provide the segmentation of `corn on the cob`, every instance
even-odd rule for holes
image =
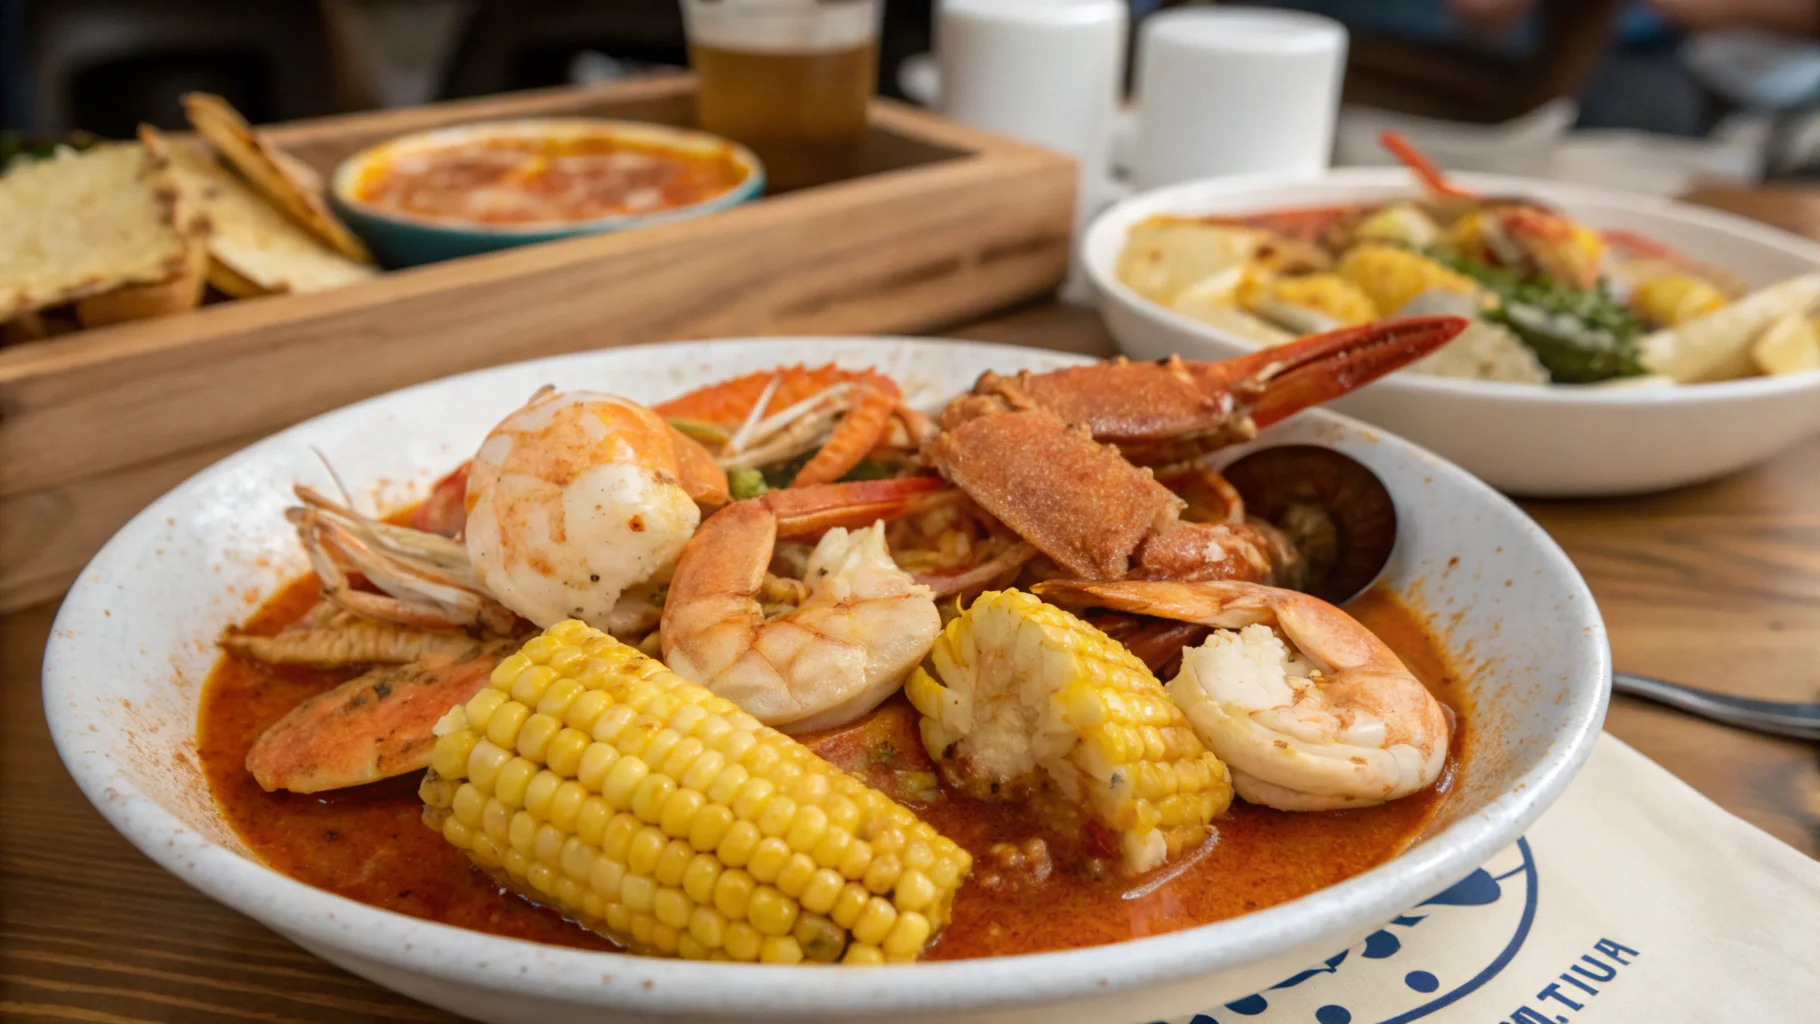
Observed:
[[[969,854],[904,808],[723,700],[603,633],[572,619],[553,626],[497,666],[489,687],[445,718],[424,785],[425,822],[514,889],[641,953],[747,961],[872,963],[915,959],[949,919],[953,895],[972,866]]]
[[[923,716],[920,726],[925,747],[952,785],[986,799],[1034,798],[1052,820],[1077,819],[1083,827],[1110,830],[1128,873],[1147,871],[1208,834],[1209,823],[1229,807],[1233,791],[1227,768],[1200,740],[1144,664],[1116,641],[1076,617],[1027,593],[987,592],[949,624],[930,652],[936,675],[919,668],[906,686],[911,701]]]
[[[1250,312],[1269,318],[1273,302],[1315,311],[1345,326],[1361,324],[1378,319],[1380,315],[1372,299],[1355,283],[1334,273],[1317,273],[1308,275],[1277,277],[1250,277],[1239,286],[1238,296],[1241,303]]]
[[[1425,292],[1438,291],[1466,294],[1479,294],[1479,286],[1471,279],[1417,253],[1387,245],[1367,244],[1350,249],[1340,261],[1338,273],[1361,289],[1381,315],[1392,316],[1411,300]]]
[[[1723,293],[1712,284],[1692,275],[1680,272],[1669,272],[1652,277],[1638,284],[1631,296],[1631,306],[1640,316],[1658,326],[1673,327],[1724,307],[1727,301]]]

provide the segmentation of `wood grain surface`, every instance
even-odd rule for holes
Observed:
[[[54,615],[49,605],[0,618],[0,1019],[24,1021],[139,1022],[442,1021],[446,1016],[339,971],[256,924],[194,893],[134,850],[91,809],[54,755],[37,697],[40,654]],[[1573,557],[1591,583],[1608,623],[1618,666],[1739,694],[1811,700],[1820,695],[1820,445],[1819,439],[1771,463],[1720,482],[1648,498],[1527,505]],[[1621,697],[1614,700],[1607,728],[1728,809],[1811,856],[1820,856],[1820,757],[1815,746],[1743,733]],[[956,335],[1105,356],[1113,347],[1095,313],[1057,306],[1021,309],[960,329]]]

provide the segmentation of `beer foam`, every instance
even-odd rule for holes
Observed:
[[[689,42],[735,52],[812,53],[849,49],[867,43],[877,37],[882,10],[881,0],[684,0],[683,7]]]

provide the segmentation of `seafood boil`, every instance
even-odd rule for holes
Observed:
[[[1388,860],[1420,835],[1469,749],[1470,721],[1443,651],[1414,612],[1369,583],[1395,541],[1394,504],[1368,470],[1325,448],[1264,449],[1220,472],[1219,452],[1267,426],[1434,353],[1468,327],[1463,317],[1433,316],[1347,326],[1221,363],[1123,363],[979,378],[971,392],[923,410],[874,369],[779,367],[669,399],[545,387],[503,420],[413,508],[385,519],[362,512],[348,495],[300,485],[289,518],[314,570],[227,634],[199,716],[202,763],[223,814],[257,857],[298,879],[380,907],[497,934],[644,955],[782,963],[868,964],[999,955],[1100,944],[1212,922],[1302,896]]]
[[[1633,232],[1597,229],[1531,196],[1478,195],[1453,182],[1397,132],[1385,132],[1381,142],[1414,174],[1420,193],[1409,198],[1219,216],[1155,215],[1131,227],[1114,270],[1118,279],[1144,299],[1258,345],[1277,345],[1307,334],[1384,318],[1448,313],[1468,317],[1472,324],[1456,340],[1408,366],[1409,372],[1478,380],[1547,385],[1652,386],[1689,384],[1820,370],[1820,272],[1750,288],[1732,273]]]

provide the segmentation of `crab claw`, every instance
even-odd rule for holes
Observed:
[[[1469,325],[1468,319],[1456,316],[1428,316],[1371,323],[1316,335],[1218,363],[1185,364],[1205,393],[1214,394],[1223,389],[1238,395],[1249,408],[1252,421],[1259,428],[1278,422],[1300,411],[1344,395],[1447,344]]]

